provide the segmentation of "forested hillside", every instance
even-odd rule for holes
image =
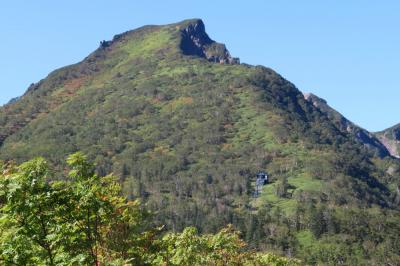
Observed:
[[[306,264],[349,265],[395,265],[400,263],[399,161],[388,154],[376,152],[359,140],[354,132],[341,127],[337,120],[307,100],[295,86],[269,68],[242,64],[230,55],[224,45],[212,41],[206,33],[202,21],[196,19],[163,26],[147,26],[115,36],[113,40],[101,42],[100,47],[81,62],[52,72],[46,79],[32,85],[20,99],[0,108],[0,158],[5,161],[12,160],[20,163],[41,155],[48,160],[55,171],[64,172],[66,155],[82,150],[97,165],[96,172],[100,177],[112,173],[118,177],[124,194],[131,200],[140,199],[144,208],[154,212],[155,224],[166,224],[166,229],[178,232],[189,226],[195,226],[201,233],[216,232],[230,223],[242,233],[250,248],[272,251],[287,256],[300,258]],[[258,197],[254,197],[255,175],[259,170],[269,173],[269,180]]]
[[[121,189],[115,177],[111,175],[100,177],[95,174],[93,165],[79,152],[68,157],[69,173],[62,181],[47,181],[55,178],[60,173],[52,174],[46,161],[42,158],[37,158],[18,166],[11,163],[1,165],[0,186],[1,217],[0,222],[0,265],[137,265],[228,265],[293,266],[301,264],[299,260],[283,258],[272,254],[256,252],[246,248],[246,243],[240,239],[240,234],[229,225],[216,234],[199,235],[194,227],[187,228],[181,233],[164,232],[163,227],[153,226],[150,214],[142,209],[138,201],[129,201],[121,195]]]

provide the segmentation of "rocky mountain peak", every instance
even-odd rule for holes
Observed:
[[[216,42],[209,37],[205,30],[205,25],[201,19],[192,19],[194,20],[189,20],[179,23],[181,26],[181,40],[180,47],[182,51],[185,55],[190,55],[199,56],[205,58],[209,61],[224,64],[240,64],[239,58],[232,57],[224,44]]]

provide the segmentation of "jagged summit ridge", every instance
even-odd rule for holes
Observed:
[[[114,36],[112,40],[108,41],[104,40],[100,42],[100,49],[106,49],[110,47],[114,44],[129,38],[140,32],[150,32],[165,29],[171,29],[173,32],[178,31],[177,33],[180,51],[179,52],[185,55],[201,57],[207,59],[208,61],[223,64],[239,64],[240,62],[239,58],[232,57],[226,47],[225,44],[219,43],[210,38],[206,32],[204,22],[200,19],[189,19],[180,22],[166,25],[149,25],[130,31],[120,34]]]

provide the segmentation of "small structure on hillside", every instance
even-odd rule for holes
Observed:
[[[258,197],[261,192],[261,188],[268,183],[268,174],[264,172],[260,172],[256,174],[256,184],[255,188],[254,197]]]

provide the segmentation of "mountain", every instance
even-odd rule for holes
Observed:
[[[379,138],[381,142],[385,145],[390,152],[391,155],[395,157],[400,158],[400,124],[399,124],[380,132],[376,133],[377,138]]]
[[[350,134],[360,143],[364,145],[368,150],[380,157],[385,157],[391,154],[384,144],[373,134],[362,128],[356,125],[350,121],[341,114],[328,105],[327,101],[311,93],[304,93],[305,99],[311,103],[322,112],[327,115],[332,122],[342,131],[348,132]]]
[[[96,163],[98,175],[105,175],[112,172],[119,176],[124,192],[130,199],[141,198],[144,206],[154,211],[156,221],[175,231],[189,225],[198,227],[201,232],[214,232],[229,223],[242,231],[251,248],[273,250],[289,256],[295,256],[310,264],[382,265],[382,262],[394,265],[400,262],[399,161],[391,157],[373,136],[346,120],[343,125],[341,116],[330,108],[306,97],[291,83],[269,68],[241,64],[239,59],[231,56],[225,45],[214,41],[207,35],[203,22],[199,18],[162,26],[146,26],[117,35],[110,41],[101,41],[99,48],[80,62],[54,71],[44,79],[30,86],[22,97],[0,108],[0,159],[21,162],[37,156],[45,156],[56,170],[64,170],[65,156],[79,150]],[[255,176],[260,171],[267,171],[269,183],[262,187],[260,195],[255,197]]]

